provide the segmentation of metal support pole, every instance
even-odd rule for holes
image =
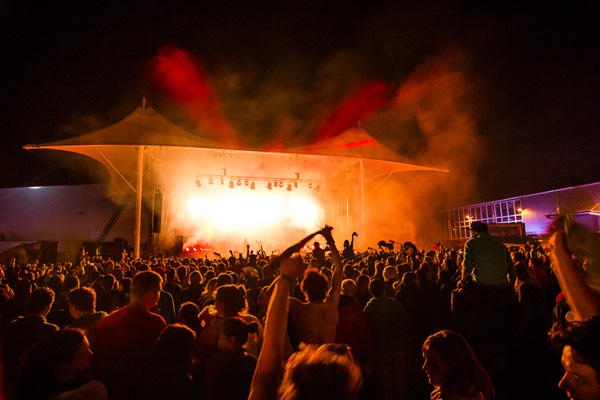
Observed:
[[[136,193],[136,205],[135,228],[134,235],[135,233],[134,248],[134,259],[140,258],[140,248],[141,226],[142,200],[143,173],[144,161],[144,146],[138,146],[137,150],[138,152],[137,172]]]
[[[367,244],[366,226],[365,203],[365,188],[364,184],[365,176],[364,165],[364,161],[361,157],[359,164],[360,168],[360,180],[361,202],[361,206],[362,228],[362,240],[363,248],[365,248]]]

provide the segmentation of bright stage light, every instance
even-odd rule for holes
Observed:
[[[319,209],[316,203],[305,198],[297,198],[295,197],[290,199],[289,204],[292,219],[297,225],[302,226],[313,226],[318,224],[319,214]]]
[[[316,201],[310,197],[303,197],[297,192],[291,193],[286,191],[280,192],[259,190],[247,191],[228,191],[218,191],[190,197],[187,202],[187,222],[204,227],[210,227],[217,231],[225,233],[247,234],[251,235],[259,231],[292,227],[310,230],[316,228],[319,224],[320,209]]]

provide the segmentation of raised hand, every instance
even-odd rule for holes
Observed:
[[[326,226],[318,232],[321,234],[329,243],[329,241],[333,241],[333,238],[331,232],[333,229],[333,227],[329,226],[326,225]]]

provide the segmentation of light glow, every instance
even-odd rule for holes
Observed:
[[[239,189],[232,190],[213,187],[218,190],[209,190],[211,186],[203,186],[201,192],[195,191],[181,197],[183,202],[181,209],[184,210],[186,225],[193,227],[192,239],[187,246],[192,247],[196,243],[206,241],[219,241],[234,237],[260,239],[273,243],[286,231],[297,230],[307,232],[317,229],[321,224],[322,211],[313,192],[278,190],[252,190],[243,186]]]

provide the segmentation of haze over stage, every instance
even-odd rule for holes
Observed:
[[[162,228],[157,242],[161,248],[171,248],[177,236],[184,236],[186,244],[207,243],[220,250],[237,246],[249,240],[259,240],[265,244],[265,250],[278,248],[298,235],[314,229],[326,222],[336,226],[338,234],[346,236],[363,225],[369,227],[368,232],[377,232],[377,223],[365,204],[367,185],[370,192],[379,188],[395,173],[410,171],[442,171],[435,168],[415,165],[380,145],[362,129],[353,128],[335,137],[304,147],[274,151],[250,149],[214,142],[188,132],[167,120],[151,108],[140,107],[119,122],[98,131],[62,141],[26,146],[27,149],[47,149],[74,152],[94,158],[108,170],[111,176],[109,196],[119,203],[136,187],[137,151],[144,148],[143,189],[145,207],[158,213],[162,218]],[[153,195],[159,189],[164,197],[161,210],[154,210]],[[369,205],[377,206],[377,202],[369,198]],[[366,235],[361,236],[366,245]]]

